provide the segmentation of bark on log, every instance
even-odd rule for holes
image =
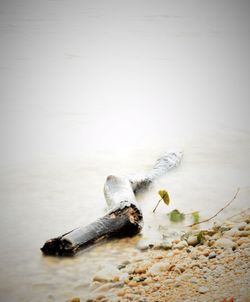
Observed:
[[[80,227],[58,237],[46,241],[41,250],[45,255],[64,256],[73,256],[80,250],[84,249],[104,239],[108,238],[132,236],[139,232],[143,225],[143,218],[142,213],[134,195],[139,191],[145,190],[155,179],[164,174],[169,170],[178,165],[182,156],[182,153],[171,152],[173,153],[168,153],[158,159],[152,170],[147,175],[143,176],[126,177],[108,176],[104,188],[104,193],[107,204],[111,210],[103,217],[98,219],[87,226]]]

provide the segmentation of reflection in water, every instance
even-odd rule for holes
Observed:
[[[184,158],[180,167],[159,180],[148,192],[138,197],[144,216],[143,237],[154,240],[160,237],[159,227],[170,232],[180,227],[170,225],[166,213],[176,208],[184,212],[200,211],[201,217],[206,217],[221,208],[234,194],[237,187],[242,187],[238,199],[217,218],[222,219],[249,206],[250,137],[249,120],[249,2],[210,1],[204,4],[192,0],[179,6],[179,1],[148,2],[124,1],[75,1],[11,1],[3,0],[0,6],[0,37],[1,41],[0,78],[2,84],[0,108],[0,174],[1,230],[0,301],[62,301],[77,295],[84,297],[90,290],[89,283],[94,273],[106,265],[118,265],[122,261],[141,256],[134,246],[139,237],[112,241],[89,250],[72,259],[62,259],[43,257],[39,249],[46,240],[84,224],[88,224],[104,213],[106,208],[103,195],[103,185],[108,174],[127,174],[146,171],[162,153],[177,146],[184,150]],[[158,199],[158,189],[167,189],[172,201],[167,209],[162,202],[154,215],[152,211]]]

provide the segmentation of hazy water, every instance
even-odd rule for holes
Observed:
[[[100,246],[73,259],[55,259],[42,256],[39,249],[45,240],[91,221],[105,212],[103,185],[107,175],[146,171],[164,151],[177,147],[184,149],[184,158],[180,167],[156,183],[149,192],[139,197],[145,220],[143,236],[155,239],[159,225],[167,225],[166,212],[176,208],[189,212],[197,209],[205,217],[219,209],[233,196],[238,186],[242,188],[237,200],[218,218],[222,219],[249,206],[250,137],[249,116],[249,47],[249,3],[241,1],[187,1],[172,3],[165,1],[0,1],[0,36],[1,46],[0,69],[0,137],[1,141],[0,160],[1,243],[0,278],[0,298],[6,301],[62,301],[75,295],[85,296],[89,289],[89,279],[105,263],[119,264],[121,260],[138,255],[133,247],[137,239],[117,241]],[[165,188],[170,192],[171,202],[168,210],[162,204],[154,216],[151,211],[158,199],[157,190]]]

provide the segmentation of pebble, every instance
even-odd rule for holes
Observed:
[[[174,280],[172,279],[165,279],[164,282],[165,285],[168,285],[174,282]]]
[[[217,256],[215,252],[211,252],[210,254],[209,252],[208,259],[212,259],[217,257],[215,256]]]
[[[160,245],[162,249],[166,250],[171,249],[173,245],[172,243],[173,242],[167,239],[166,239],[162,241],[161,245]]]
[[[250,244],[244,243],[242,245],[241,243],[240,249],[247,249],[249,245]]]
[[[136,281],[130,281],[128,284],[128,286],[132,287],[136,287],[138,285]]]
[[[231,249],[237,245],[231,240],[227,238],[221,238],[216,241],[216,246],[226,249]]]
[[[181,280],[187,281],[191,279],[189,278],[191,278],[189,274],[183,274],[179,277],[181,277]]]
[[[145,266],[141,266],[143,267],[138,267],[134,269],[134,273],[137,274],[141,274],[146,273],[147,269],[147,267]]]
[[[117,295],[117,296],[122,297],[126,294],[126,291],[124,290],[122,290],[118,292]]]
[[[145,251],[149,249],[149,241],[145,240],[141,239],[143,240],[139,240],[136,245],[136,248],[140,250],[141,251]]]
[[[195,246],[198,244],[197,236],[190,236],[187,241],[188,245]]]
[[[196,284],[198,283],[198,279],[196,277],[192,277],[190,280],[191,283]]]
[[[202,294],[204,294],[208,292],[209,290],[207,287],[203,286],[202,286],[198,288],[198,292]]]
[[[206,273],[210,271],[207,267],[204,267],[202,270],[203,273]]]
[[[120,270],[125,268],[127,266],[125,265],[121,264],[116,267]]]
[[[237,235],[240,237],[249,237],[250,235],[250,231],[239,231],[239,233]]]
[[[80,302],[80,298],[79,297],[75,297],[69,300],[67,301],[70,302]]]
[[[184,240],[181,241],[175,245],[174,246],[175,249],[180,249],[180,250],[188,246],[188,243]]]
[[[166,271],[169,269],[169,265],[170,266],[168,261],[164,260],[165,261],[161,261],[152,265],[150,269],[147,271],[153,275],[156,275],[161,272]]]
[[[133,280],[137,282],[142,282],[146,280],[146,277],[134,277]]]
[[[178,271],[182,273],[185,271],[185,267],[182,265],[177,265],[175,269],[176,269],[180,270]]]
[[[209,241],[208,239],[208,243],[207,243],[209,247],[211,247],[215,244],[215,240],[210,239]]]
[[[102,282],[100,283],[111,281],[115,281],[113,282],[119,281],[119,277],[121,274],[121,272],[114,266],[108,266],[97,272],[93,278],[93,281]]]
[[[204,256],[208,256],[209,254],[209,250],[204,250],[206,251],[203,251],[202,255]]]
[[[224,267],[221,265],[218,266],[217,265],[214,271],[214,273],[218,275],[219,276],[223,275],[224,271]]]
[[[241,231],[244,230],[244,229],[247,224],[247,223],[243,221],[243,222],[236,223],[234,226],[236,228]]]

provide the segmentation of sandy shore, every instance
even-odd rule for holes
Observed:
[[[228,220],[221,225],[212,228],[204,231],[200,242],[197,241],[197,230],[194,229],[169,244],[162,244],[157,246],[141,247],[142,251],[138,257],[132,261],[126,261],[120,264],[116,267],[111,267],[105,271],[101,271],[94,276],[92,285],[93,291],[91,297],[86,297],[72,298],[71,302],[83,301],[90,302],[104,301],[120,302],[130,301],[147,302],[180,301],[190,302],[193,301],[218,301],[229,302],[250,301],[250,211],[246,211],[243,215]]]

